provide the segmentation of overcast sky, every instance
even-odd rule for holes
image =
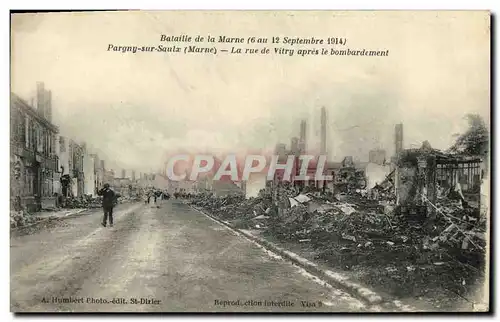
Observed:
[[[339,160],[348,154],[365,161],[371,148],[379,147],[392,155],[394,124],[404,122],[404,147],[416,147],[428,139],[433,147],[445,149],[453,142],[452,134],[463,131],[465,113],[480,113],[489,123],[490,77],[489,17],[483,12],[414,13],[404,12],[305,12],[299,13],[233,12],[229,13],[175,12],[59,13],[12,16],[12,91],[29,101],[34,96],[36,81],[44,81],[47,89],[52,90],[54,121],[60,128],[62,134],[78,138],[101,151],[117,166],[145,171],[159,167],[166,152],[178,149],[214,149],[230,151],[271,147],[280,141],[289,145],[290,137],[298,136],[300,118],[309,120],[309,148],[318,147],[320,107],[325,106],[328,114],[328,150],[332,159]],[[303,37],[346,37],[350,49],[389,50],[389,57],[294,56],[194,55],[149,53],[125,54],[107,51],[108,44],[158,46],[161,34],[242,37],[298,36]]]

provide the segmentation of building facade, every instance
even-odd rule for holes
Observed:
[[[168,177],[162,174],[142,174],[142,178],[138,180],[138,186],[144,189],[145,188],[154,188],[164,190],[171,190],[175,188],[171,185],[171,181],[167,179],[169,178]],[[177,182],[182,185],[184,184],[179,182]]]
[[[75,140],[70,140],[69,144],[70,158],[70,167],[72,170],[71,179],[72,197],[82,197],[85,193],[84,186],[85,188],[84,165],[84,156],[86,152],[85,144],[78,144]]]
[[[55,184],[57,193],[64,197],[69,197],[71,194],[71,184],[72,168],[70,168],[71,163],[70,158],[69,139],[59,134],[56,139],[56,152],[58,156],[58,174],[55,178]]]
[[[107,183],[111,185],[112,184],[115,177],[114,171],[110,169],[110,170],[103,169],[104,175],[104,179],[103,181],[105,185]]]
[[[84,183],[84,194],[94,197],[97,195],[96,186],[95,160],[96,155],[92,154],[84,153],[83,161]]]
[[[11,197],[14,207],[19,208],[24,207],[31,211],[38,211],[44,208],[52,208],[56,206],[56,198],[54,194],[54,177],[58,170],[55,146],[55,138],[59,130],[51,121],[51,95],[39,85],[37,96],[37,109],[32,106],[15,94],[11,92],[10,111],[10,139],[11,183]]]
[[[124,197],[128,197],[128,198],[133,196],[134,186],[132,182],[129,178],[114,178],[110,185],[113,190],[121,196]]]
[[[96,154],[92,154],[92,155],[94,162],[94,171],[95,175],[94,177],[95,183],[94,181],[95,189],[95,193],[96,195],[98,191],[103,188],[104,180],[104,170],[105,172],[104,165],[104,160],[100,160],[99,156]]]

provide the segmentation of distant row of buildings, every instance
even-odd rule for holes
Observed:
[[[114,171],[106,168],[105,163],[97,154],[90,151],[85,143],[80,143],[61,134],[58,127],[52,121],[52,92],[45,89],[44,83],[37,83],[36,102],[29,103],[14,93],[11,93],[10,110],[10,128],[11,196],[13,205],[17,207],[25,207],[32,211],[56,207],[61,197],[65,198],[74,197],[78,198],[87,195],[95,196],[104,183],[116,184]],[[132,173],[131,181],[135,181],[135,172]],[[125,177],[124,170],[121,177]]]
[[[422,205],[423,196],[433,204],[437,199],[438,191],[446,191],[455,190],[460,192],[469,204],[479,204],[481,186],[488,168],[488,145],[483,143],[480,154],[472,156],[453,154],[432,148],[428,141],[424,141],[421,147],[416,149],[405,149],[403,143],[403,124],[396,124],[394,130],[394,155],[388,158],[385,150],[377,149],[369,151],[368,162],[359,162],[354,160],[352,156],[347,156],[340,162],[327,162],[323,172],[333,177],[333,181],[325,182],[311,180],[307,182],[299,181],[294,183],[294,176],[298,174],[299,166],[292,172],[291,181],[293,185],[332,189],[336,192],[368,191],[375,188],[379,191],[390,191],[398,205]],[[282,143],[276,145],[275,154],[279,155],[283,164],[290,155],[298,156],[307,152],[305,144],[306,122],[302,121],[300,128],[300,138],[291,138],[290,150]],[[326,112],[322,109],[320,153],[326,156]],[[278,173],[274,180],[265,184],[269,187],[273,187],[275,182],[279,182],[281,178]],[[315,165],[308,167],[308,175],[313,176],[316,171]]]
[[[353,188],[363,189],[374,185],[384,179],[393,169],[393,158],[387,159],[386,151],[382,149],[372,149],[368,155],[368,162],[356,162],[352,156],[347,156],[340,162],[327,162],[324,169],[324,174],[333,176],[333,181],[328,182],[316,181],[312,179],[306,182],[302,181],[297,182],[297,185],[321,188],[327,188],[331,189],[335,186],[336,190],[349,190]],[[297,157],[295,164],[300,164],[298,157],[309,152],[306,144],[307,122],[302,120],[300,126],[300,136],[291,138],[289,150],[285,143],[278,143],[275,148],[275,154],[279,156],[280,163],[286,162],[287,157],[292,155]],[[321,112],[320,145],[319,150],[321,155],[328,155],[326,137],[327,124],[326,109],[322,107]],[[402,123],[395,126],[395,138],[396,154],[402,150],[403,134]],[[316,165],[310,164],[308,168],[308,175],[313,177],[316,172]],[[296,166],[292,174],[291,181],[294,182],[294,178],[299,172],[300,166]],[[279,181],[281,180],[279,172],[275,179]],[[268,186],[272,183],[268,182]]]

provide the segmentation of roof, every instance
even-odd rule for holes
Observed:
[[[55,133],[59,133],[59,128],[43,117],[39,114],[35,108],[30,105],[15,93],[11,92],[11,97],[10,95],[11,100],[10,104],[20,108],[47,128],[51,130]]]
[[[482,158],[475,156],[470,156],[448,153],[444,152],[440,150],[432,148],[425,149],[419,148],[415,148],[411,149],[407,149],[403,150],[402,154],[402,158],[416,158],[417,156],[424,155],[432,156],[436,158],[436,163],[440,164],[445,163],[470,163],[481,162]]]

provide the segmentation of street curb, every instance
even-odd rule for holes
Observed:
[[[275,252],[285,258],[302,267],[308,271],[320,277],[329,283],[337,286],[361,299],[371,305],[381,304],[383,302],[383,298],[373,291],[351,281],[347,278],[338,273],[328,270],[324,270],[318,267],[318,265],[290,251],[284,249],[266,240],[243,231],[237,230],[247,237]]]
[[[266,240],[234,227],[229,224],[224,222],[200,208],[190,205],[194,209],[211,218],[221,224],[241,234],[262,246],[274,252],[287,259],[311,273],[320,277],[329,283],[338,287],[362,300],[370,305],[383,305],[387,308],[400,308],[393,301],[389,301],[373,291],[357,283],[351,281],[346,277],[340,274],[330,270],[325,270],[321,268],[316,264],[290,251],[284,249]]]

